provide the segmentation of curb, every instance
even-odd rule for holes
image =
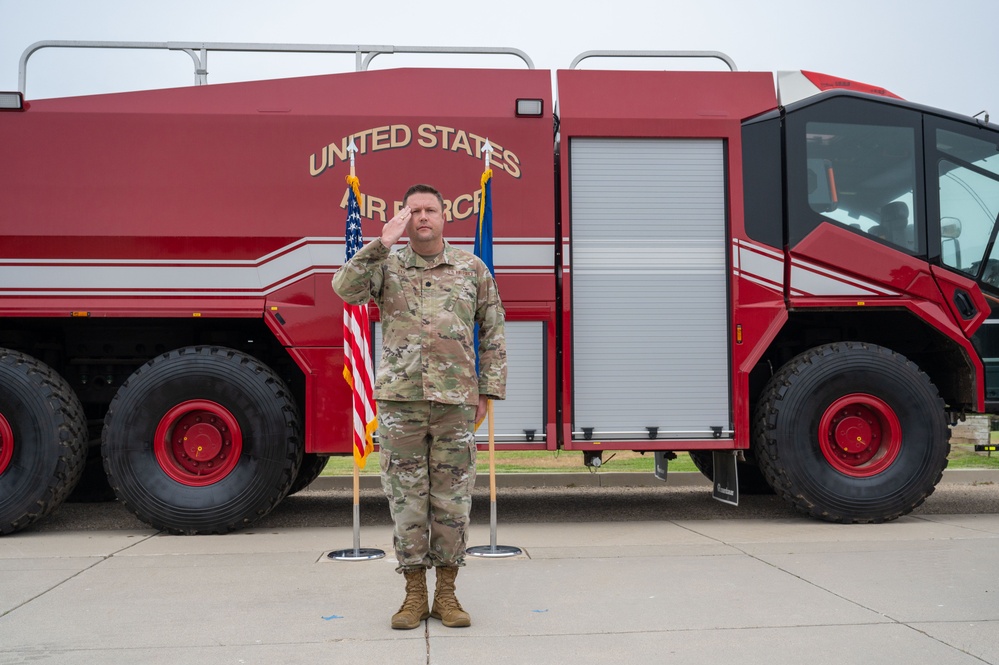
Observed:
[[[514,473],[496,474],[496,487],[515,488],[544,487],[660,487],[664,484],[650,473],[638,472],[588,472],[584,473]],[[966,484],[999,484],[999,470],[989,469],[957,469],[944,471],[941,483]],[[673,487],[703,487],[710,490],[711,482],[698,472],[677,472],[668,474],[666,485]],[[352,476],[324,476],[316,479],[308,488],[314,490],[347,490],[353,487]],[[366,474],[359,477],[361,489],[381,489],[380,475]],[[480,471],[476,479],[476,489],[489,488],[489,475]]]

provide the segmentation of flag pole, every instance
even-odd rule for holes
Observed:
[[[359,498],[360,493],[359,488],[359,467],[356,460],[354,460],[353,467],[353,537],[354,552],[355,556],[360,556],[360,521]]]
[[[475,556],[491,558],[499,558],[520,555],[523,551],[518,547],[497,545],[497,500],[495,469],[495,442],[494,409],[493,400],[487,400],[489,477],[490,497],[490,545],[466,548],[466,553]],[[477,232],[477,238],[481,229],[485,206],[492,204],[487,199],[485,189],[486,174],[490,171],[490,160],[493,149],[487,138],[482,150],[484,157],[485,169],[483,179],[483,198],[481,202],[480,217],[480,226]]]
[[[335,550],[327,555],[329,559],[344,561],[373,560],[385,557],[385,552],[379,548],[360,548],[360,470],[356,456],[352,455],[353,459],[353,501],[352,505],[353,537],[353,549],[347,549]],[[357,147],[352,137],[348,148],[350,163],[350,179],[355,180],[355,155]],[[355,385],[351,392],[358,389]]]
[[[353,548],[335,550],[326,555],[330,559],[341,561],[352,561],[371,560],[383,558],[386,554],[383,550],[375,548],[361,548],[360,543],[359,467],[355,459],[353,467],[353,502],[352,506],[353,534]]]
[[[488,432],[488,454],[490,474],[490,502],[491,506],[490,523],[490,545],[493,550],[496,546],[496,500],[495,455],[495,433],[493,411],[493,401],[488,399],[487,404]]]
[[[475,556],[490,558],[500,558],[514,556],[521,554],[522,550],[514,546],[502,545],[497,545],[497,497],[495,471],[495,442],[493,412],[493,403],[490,399],[487,403],[488,433],[489,481],[490,491],[490,544],[486,546],[477,546],[466,548],[466,553]]]

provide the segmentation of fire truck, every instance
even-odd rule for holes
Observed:
[[[509,48],[524,67],[369,69],[376,54],[433,51],[417,47],[311,46],[297,50],[355,52],[357,72],[53,99],[24,98],[27,55],[52,42],[36,44],[21,59],[21,90],[0,95],[0,247],[0,533],[13,533],[58,508],[88,467],[106,479],[118,500],[152,527],[175,533],[224,533],[250,524],[317,477],[330,456],[351,454],[351,391],[343,377],[342,304],[330,287],[331,276],[343,264],[349,146],[354,141],[365,238],[376,238],[412,182],[430,182],[444,193],[449,242],[470,249],[479,213],[483,147],[491,145],[495,269],[507,316],[509,397],[495,407],[495,448],[578,452],[591,467],[619,449],[652,453],[661,465],[686,450],[723,495],[766,488],[809,516],[838,523],[882,522],[909,513],[932,493],[947,464],[950,425],[968,413],[994,413],[999,403],[999,337],[989,303],[999,297],[999,126],[905,101],[883,89],[813,72],[742,72],[719,53],[588,52],[559,72],[537,70],[527,55]],[[712,71],[586,69],[583,59],[604,56],[716,56],[726,66]],[[270,50],[269,45],[125,43],[126,48],[167,48],[191,55],[201,84],[210,50]]]

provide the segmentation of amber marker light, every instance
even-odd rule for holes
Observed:
[[[71,311],[70,316],[76,318],[85,318],[90,317],[90,311]]]
[[[743,332],[741,324],[737,324],[736,329],[736,344],[743,344]]]

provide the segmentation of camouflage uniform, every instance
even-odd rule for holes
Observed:
[[[506,364],[503,309],[494,279],[480,259],[445,242],[443,253],[429,262],[414,252],[409,245],[392,254],[377,238],[359,251],[333,278],[333,288],[346,303],[361,304],[373,299],[381,312],[383,348],[373,391],[378,402],[382,479],[395,524],[394,538],[400,571],[422,567],[463,565],[471,493],[475,476],[475,447],[472,422],[480,394],[497,400],[505,398]],[[479,323],[480,373],[475,371],[474,324]]]

